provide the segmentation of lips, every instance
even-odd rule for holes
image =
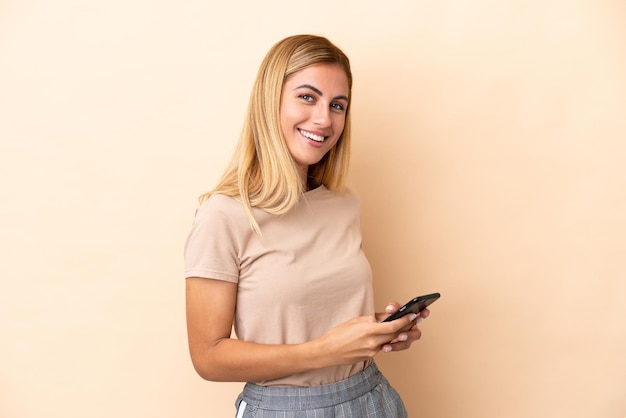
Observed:
[[[323,142],[327,137],[319,135],[300,129],[299,128],[299,132],[305,137],[317,142]]]

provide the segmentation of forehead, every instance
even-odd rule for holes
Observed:
[[[290,75],[285,81],[284,86],[284,90],[290,90],[302,85],[310,85],[329,95],[343,95],[348,96],[349,92],[349,87],[347,74],[343,68],[337,64],[331,63],[322,63],[309,66]]]

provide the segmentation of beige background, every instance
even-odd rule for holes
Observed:
[[[425,337],[407,353],[379,355],[378,362],[405,399],[412,417],[516,417],[620,418],[626,416],[626,280],[626,3],[620,0],[451,1],[240,2],[117,0],[2,0],[0,8],[0,418],[231,417],[240,384],[208,383],[196,376],[188,359],[184,319],[182,248],[199,195],[213,185],[233,151],[256,69],[268,48],[280,38],[296,33],[326,34],[350,55],[354,69],[354,154],[351,184],[362,197],[365,246],[375,270],[377,307],[436,290],[443,295],[422,327]]]

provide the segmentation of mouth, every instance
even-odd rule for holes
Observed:
[[[320,143],[324,141],[324,140],[329,137],[315,134],[312,133],[301,129],[298,129],[301,135],[302,135],[307,138]]]

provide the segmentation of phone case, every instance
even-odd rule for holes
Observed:
[[[381,322],[387,322],[392,321],[410,313],[413,313],[417,314],[423,310],[435,301],[440,297],[440,292],[431,294],[420,296],[414,298],[384,320]]]

